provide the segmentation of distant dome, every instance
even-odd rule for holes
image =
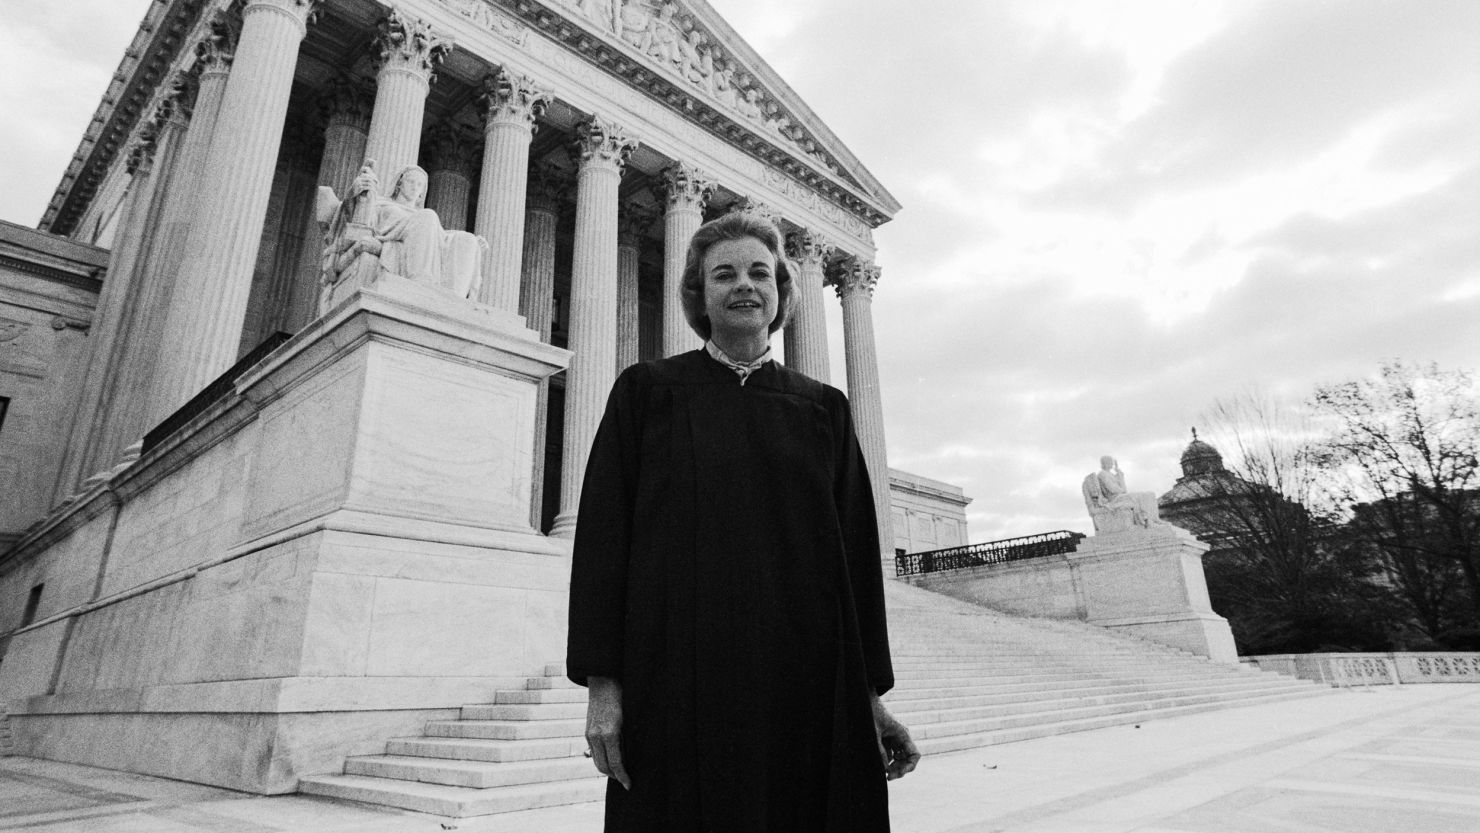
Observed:
[[[1197,438],[1196,430],[1194,427],[1192,441],[1181,455],[1180,461],[1184,477],[1191,477],[1224,471],[1221,454],[1211,445]]]

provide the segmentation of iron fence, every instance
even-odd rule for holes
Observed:
[[[896,576],[915,575],[1016,561],[1072,552],[1077,549],[1078,542],[1086,537],[1083,533],[1062,530],[1052,532],[925,552],[896,555]]]

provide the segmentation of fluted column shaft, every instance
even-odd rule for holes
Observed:
[[[848,394],[855,427],[869,472],[878,523],[882,561],[889,565],[893,558],[893,539],[887,456],[875,341],[871,310],[873,292],[881,271],[875,265],[854,260],[836,273],[833,279],[842,308],[843,316]]]
[[[615,375],[615,352],[618,191],[623,163],[635,144],[620,127],[599,118],[577,125],[577,146],[580,157],[569,319],[569,348],[575,351],[567,371],[561,488],[561,509],[551,534],[562,537],[573,537],[586,461]]]
[[[247,0],[240,39],[198,190],[201,195],[196,221],[192,224],[167,324],[157,399],[164,414],[184,403],[235,361],[268,199],[285,120],[298,49],[316,0]]]
[[[561,170],[549,165],[540,165],[532,172],[525,219],[519,313],[525,318],[526,326],[538,332],[542,343],[551,341],[555,280],[556,239],[562,194],[569,181]],[[542,531],[544,483],[547,475],[545,450],[548,440],[549,378],[541,380],[537,388],[534,453],[531,482],[531,527]]]
[[[824,384],[830,384],[830,375],[824,295],[826,291],[825,263],[834,248],[808,229],[787,236],[788,256],[798,264],[794,293],[796,297],[793,318],[784,331],[786,365]]]
[[[666,206],[665,219],[663,291],[661,301],[661,354],[667,357],[700,347],[702,341],[689,326],[683,312],[681,300],[681,282],[689,241],[702,223],[705,204],[714,188],[714,183],[695,168],[679,163],[664,170],[662,187]]]
[[[424,118],[425,103],[435,67],[450,50],[450,45],[436,37],[428,23],[408,18],[394,10],[382,21],[375,43],[377,65],[375,98],[364,155],[375,162],[375,169],[384,191],[390,193],[400,172],[417,163]]]
[[[437,214],[444,228],[450,230],[468,230],[471,184],[478,154],[470,136],[463,130],[449,121],[443,121],[429,129],[423,143],[422,155],[428,174],[426,206]]]
[[[525,218],[526,186],[529,170],[529,149],[535,122],[548,104],[549,95],[528,78],[501,71],[484,80],[485,144],[474,232],[489,243],[479,301],[512,312],[518,310],[524,242],[523,223]]]
[[[121,361],[128,349],[130,321],[137,317],[139,291],[146,278],[144,267],[157,237],[173,165],[185,122],[184,107],[173,97],[164,101],[153,122],[129,156],[131,177],[119,223],[121,231],[110,252],[108,271],[97,305],[94,322],[88,334],[88,357],[76,410],[72,416],[59,477],[51,496],[53,504],[64,500],[90,475],[113,466],[121,455],[122,445],[110,430],[128,398],[139,395],[134,390],[117,387]]]
[[[468,226],[468,206],[470,201],[471,187],[470,177],[458,170],[446,168],[438,168],[429,173],[426,206],[437,214],[444,228],[448,230],[466,230]]]
[[[366,156],[369,122],[373,107],[373,96],[363,81],[350,78],[340,78],[333,83],[321,103],[325,121],[324,145],[317,176],[317,185],[332,188],[336,195],[342,197],[346,195]]]
[[[615,371],[619,372],[639,361],[640,350],[639,265],[639,240],[636,233],[619,233],[617,256],[617,290],[616,355]]]

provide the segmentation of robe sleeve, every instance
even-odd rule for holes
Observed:
[[[622,678],[628,563],[638,478],[641,425],[641,387],[634,378],[639,369],[635,366],[622,373],[613,387],[586,465],[573,546],[569,604],[566,673],[573,682],[584,686],[590,676]]]
[[[849,404],[840,391],[832,406],[835,441],[840,447],[834,452],[839,463],[835,471],[834,497],[842,530],[848,573],[869,684],[879,696],[892,689],[894,682],[888,639],[877,519],[869,473],[854,429]]]

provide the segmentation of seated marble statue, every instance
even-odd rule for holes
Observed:
[[[1129,492],[1126,486],[1124,474],[1113,457],[1107,455],[1101,458],[1101,470],[1085,477],[1082,486],[1082,493],[1096,533],[1125,531],[1134,528],[1147,528],[1161,523],[1155,494],[1151,492]]]
[[[482,280],[482,261],[487,248],[486,240],[464,231],[446,231],[435,212],[424,207],[428,176],[422,168],[413,165],[399,172],[389,198],[381,195],[373,160],[367,160],[342,203],[328,187],[320,187],[316,214],[325,231],[325,248],[321,283],[320,314],[348,295],[346,291],[373,284],[381,274],[390,274],[435,287],[462,299],[476,296]]]

